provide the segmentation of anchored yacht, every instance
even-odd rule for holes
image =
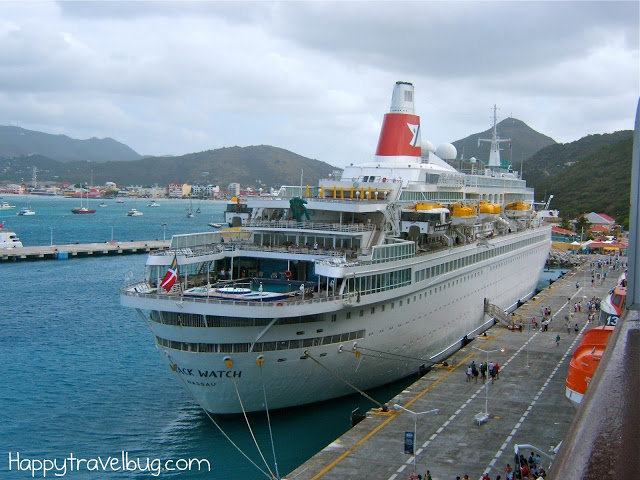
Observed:
[[[228,227],[216,231],[173,236],[169,248],[149,253],[146,278],[120,289],[121,305],[136,309],[149,328],[173,375],[202,407],[212,413],[229,414],[266,409],[290,407],[338,397],[427,371],[495,322],[485,315],[485,303],[508,312],[533,294],[551,246],[551,227],[540,223],[533,208],[534,193],[515,172],[495,162],[496,148],[490,166],[474,165],[473,173],[459,172],[434,152],[456,152],[452,144],[435,150],[430,143],[421,144],[420,118],[414,113],[414,85],[397,81],[393,91],[390,112],[385,115],[374,161],[344,168],[343,175],[321,180],[317,186],[283,186],[275,196],[242,198],[230,203],[225,216]],[[494,128],[493,143],[500,143]]]

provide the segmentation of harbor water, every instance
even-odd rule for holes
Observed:
[[[248,416],[261,451],[255,446],[244,417],[213,417],[222,430],[251,460],[241,454],[171,375],[144,322],[134,311],[119,306],[119,290],[127,280],[142,278],[145,255],[128,255],[49,261],[6,262],[0,265],[3,281],[0,297],[2,311],[3,347],[0,351],[4,369],[0,379],[0,408],[4,416],[0,426],[0,478],[33,478],[31,469],[38,461],[57,460],[58,468],[71,456],[87,460],[83,463],[66,462],[65,478],[92,479],[114,477],[121,479],[160,478],[246,479],[267,476],[262,454],[273,472],[283,477],[347,430],[350,425],[349,413],[358,406],[363,412],[376,406],[358,395],[316,405],[270,413],[271,433],[265,413]],[[214,230],[206,224],[222,222],[225,203],[194,202],[193,207],[203,212],[187,219],[188,201],[159,201],[161,208],[146,207],[148,200],[127,200],[123,205],[107,199],[108,208],[97,207],[101,200],[91,200],[94,215],[72,215],[70,210],[79,204],[79,200],[41,197],[28,199],[35,216],[17,217],[14,210],[0,212],[0,221],[7,220],[5,228],[15,231],[26,246],[110,241],[112,234],[115,240],[149,240],[180,233]],[[415,378],[376,390],[370,395],[384,403]],[[205,463],[181,470],[189,459],[208,460],[210,473]],[[26,205],[25,197],[4,197],[19,208]],[[559,271],[546,272],[540,283],[543,289]],[[134,206],[145,213],[140,217],[126,217],[125,212]],[[172,471],[165,469],[168,460],[177,469]],[[37,478],[44,478],[41,469],[32,473]],[[46,477],[53,477],[56,470],[50,470]],[[124,454],[130,463],[122,464]]]

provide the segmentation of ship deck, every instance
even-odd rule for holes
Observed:
[[[487,471],[494,479],[497,474],[505,478],[506,463],[514,465],[514,448],[518,445],[532,445],[540,450],[527,447],[520,451],[527,459],[532,450],[541,454],[543,467],[548,472],[550,449],[561,442],[573,419],[575,410],[565,395],[565,382],[570,360],[582,337],[582,333],[596,326],[597,321],[588,324],[585,302],[595,296],[603,299],[616,282],[619,272],[611,272],[602,285],[590,286],[589,264],[570,272],[515,311],[525,320],[524,332],[510,330],[497,324],[448,359],[448,366],[439,365],[387,403],[390,412],[369,411],[365,419],[285,477],[291,480],[320,479],[371,478],[390,480],[409,478],[414,470],[414,457],[404,453],[405,432],[412,432],[417,424],[415,465],[417,474],[424,476],[428,469],[435,480],[468,476],[477,480]],[[499,379],[489,386],[488,393],[480,378],[477,383],[466,381],[466,370],[472,360],[478,365],[488,359],[500,363]],[[540,325],[541,307],[550,307],[554,318],[546,332],[531,329],[531,318],[535,316]],[[565,318],[578,300],[582,300],[582,311],[574,315],[574,323],[578,322],[581,334],[567,333]],[[395,403],[417,414],[438,408],[438,415],[414,415],[406,411],[393,409]],[[561,338],[558,347],[555,340],[558,334]]]

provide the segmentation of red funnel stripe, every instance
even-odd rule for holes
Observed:
[[[382,127],[376,152],[376,156],[408,156],[421,157],[421,150],[419,140],[419,135],[414,135],[410,125],[420,125],[420,118],[416,115],[396,113],[387,113],[384,118]]]

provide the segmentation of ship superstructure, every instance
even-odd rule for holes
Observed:
[[[540,225],[532,208],[533,192],[515,172],[493,166],[473,175],[462,174],[421,144],[420,118],[414,112],[414,86],[400,81],[394,87],[390,112],[385,116],[374,162],[346,167],[340,177],[321,180],[317,186],[283,186],[276,196],[236,198],[225,212],[229,227],[218,231],[173,236],[170,248],[149,254],[146,279],[121,289],[121,304],[137,309],[149,326],[174,375],[206,410],[216,413],[240,413],[264,409],[265,392],[269,408],[285,408],[353,393],[350,384],[365,390],[423,371],[464,345],[466,340],[493,325],[483,312],[486,301],[508,311],[533,293],[550,248],[550,227]],[[175,258],[177,280],[167,292],[161,285]]]

